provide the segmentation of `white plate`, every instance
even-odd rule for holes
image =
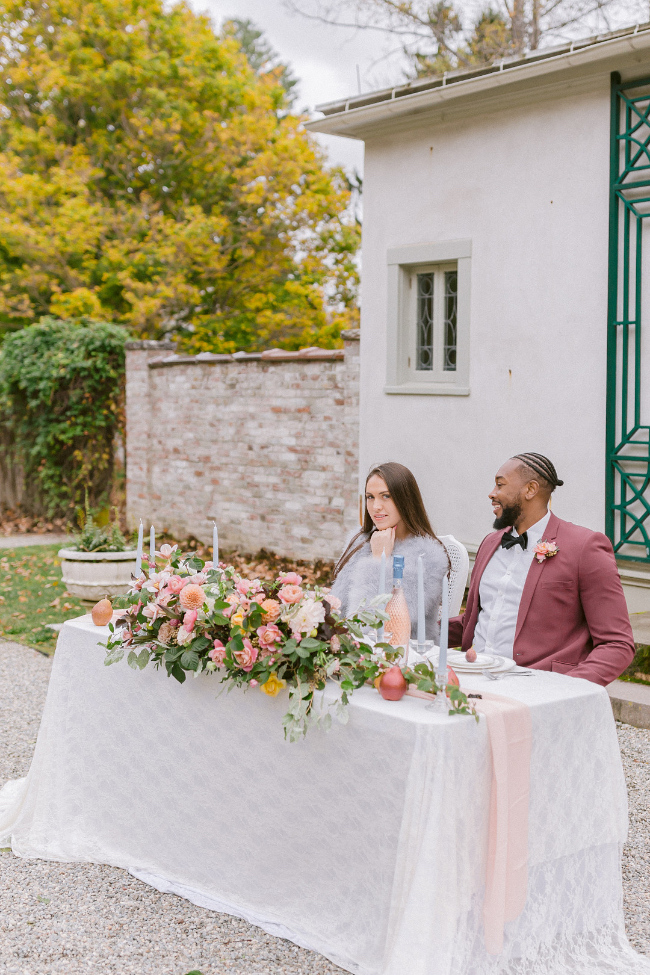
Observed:
[[[448,652],[448,663],[456,673],[479,673],[483,670],[495,673],[508,671],[516,667],[514,660],[503,656],[481,653],[477,654],[477,660],[469,663],[464,652],[453,650]],[[438,661],[439,651],[437,647],[433,652],[427,655],[429,660],[436,665]]]

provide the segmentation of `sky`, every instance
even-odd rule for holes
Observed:
[[[335,27],[288,12],[281,0],[188,0],[197,12],[208,12],[218,27],[227,18],[250,19],[263,30],[268,40],[299,80],[299,96],[295,107],[313,113],[316,105],[398,83],[404,80],[395,39],[376,31]],[[344,165],[348,170],[363,172],[363,144],[356,140],[317,135],[319,140],[327,150],[331,163]],[[615,13],[608,27],[615,27],[647,19],[650,0],[614,0]],[[482,0],[460,0],[459,6],[471,21],[484,4]],[[586,25],[575,29],[576,36],[584,36],[590,33]]]
[[[362,91],[366,91],[397,81],[394,67],[390,70],[378,62],[386,52],[386,40],[373,32],[337,28],[288,13],[280,0],[189,0],[196,12],[208,12],[218,26],[227,18],[251,19],[260,28],[299,80],[299,95],[296,108],[305,108],[311,113],[316,105],[358,93],[357,64]],[[356,140],[327,136],[317,136],[328,152],[330,162],[363,172],[363,144]]]

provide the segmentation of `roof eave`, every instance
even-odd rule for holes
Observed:
[[[315,132],[363,139],[368,128],[386,121],[421,113],[453,100],[496,90],[549,75],[650,49],[650,26],[636,31],[556,55],[503,67],[446,84],[443,79],[438,80],[437,86],[421,91],[410,91],[405,85],[350,99],[346,102],[323,104],[322,109],[335,108],[339,104],[343,106],[342,111],[336,111],[307,123],[307,128]],[[373,103],[354,107],[354,101],[374,99]]]

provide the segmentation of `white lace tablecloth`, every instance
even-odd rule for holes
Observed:
[[[484,719],[438,717],[416,698],[387,703],[370,687],[353,694],[348,723],[291,745],[283,740],[281,721],[287,696],[269,699],[258,691],[221,693],[217,678],[204,674],[181,685],[153,668],[134,673],[125,662],[106,668],[98,641],[107,635],[85,618],[67,623],[61,632],[33,762],[27,779],[8,783],[0,793],[0,840],[21,856],[67,861],[93,861],[122,867],[160,890],[177,893],[199,905],[241,916],[271,932],[318,951],[356,975],[650,975],[650,961],[629,949],[623,930],[620,852],[626,833],[627,807],[624,780],[610,703],[603,687],[551,672],[489,685],[483,677],[466,677],[462,685],[513,696],[531,707],[533,734],[529,828],[529,896],[523,915],[506,926],[505,952],[496,958],[485,953],[481,920],[491,771]]]

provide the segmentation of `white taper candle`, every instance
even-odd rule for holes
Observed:
[[[213,522],[213,566],[217,569],[219,561],[218,546],[218,530],[215,522]]]
[[[386,555],[385,550],[382,553],[380,563],[379,591],[379,595],[385,594],[386,590]],[[384,633],[384,625],[382,623],[377,632],[377,639],[379,642],[383,641]]]
[[[423,653],[426,640],[425,603],[424,596],[424,574],[423,555],[419,554],[417,561],[417,596],[418,600],[417,605],[417,639],[419,652]]]
[[[446,683],[447,667],[448,644],[449,609],[448,581],[448,574],[446,574],[443,580],[442,589],[442,610],[440,628],[440,647],[438,668],[438,672],[442,674]]]
[[[140,522],[138,532],[137,555],[136,560],[135,575],[137,579],[141,573],[142,567],[143,543],[143,523],[141,519]]]
[[[155,572],[155,530],[153,525],[151,525],[150,530],[150,575]]]

